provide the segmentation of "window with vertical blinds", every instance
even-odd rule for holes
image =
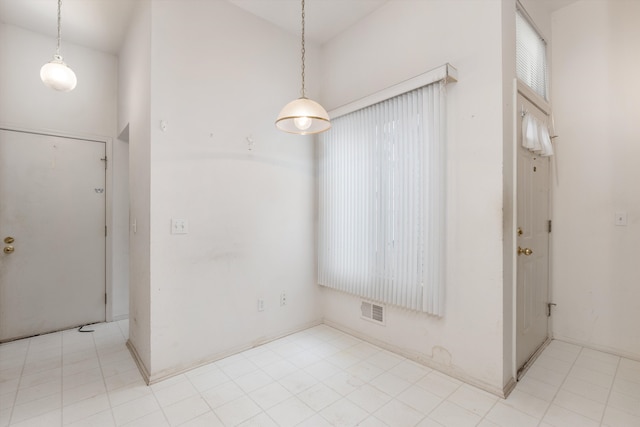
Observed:
[[[519,79],[546,100],[547,98],[547,69],[546,42],[538,32],[522,11],[519,8],[516,13],[516,74]]]
[[[445,164],[444,132],[445,128],[445,82],[438,82],[333,119],[331,130],[321,135],[319,146],[319,284],[369,299],[442,316],[444,280]]]

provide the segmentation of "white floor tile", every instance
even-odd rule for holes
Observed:
[[[293,395],[279,383],[273,383],[249,393],[249,397],[253,400],[264,410],[266,410],[292,397]]]
[[[610,427],[633,427],[640,426],[640,418],[627,412],[608,406],[605,410],[605,414],[603,420],[603,425]]]
[[[125,427],[169,427],[169,424],[166,419],[163,412],[158,410],[151,413],[147,414],[128,423],[123,426]]]
[[[14,406],[11,422],[15,423],[26,420],[33,417],[42,415],[61,408],[62,406],[62,396],[60,392],[40,399],[30,401],[30,402]]]
[[[427,367],[408,360],[405,360],[395,366],[388,371],[390,373],[409,382],[414,383],[418,381],[428,374],[434,370]]]
[[[183,377],[182,381],[176,383],[158,390],[154,390],[153,392],[160,406],[165,407],[198,394],[198,392],[188,379]]]
[[[192,385],[200,392],[204,392],[229,381],[230,381],[230,378],[216,366],[213,366],[214,369],[211,369],[196,376],[189,376],[187,372],[187,376]]]
[[[480,416],[484,416],[495,404],[499,399],[495,396],[491,395],[472,386],[464,384],[453,393],[449,396],[447,400],[471,412]]]
[[[593,420],[600,422],[604,413],[605,405],[596,402],[581,396],[565,390],[560,390],[552,403],[563,408],[583,415]]]
[[[579,379],[584,381],[607,389],[611,388],[614,378],[615,372],[611,374],[605,374],[600,371],[582,366],[575,365],[570,372],[568,378],[572,378]]]
[[[609,406],[629,413],[635,416],[640,417],[640,401],[632,396],[627,394],[621,393],[613,390],[609,397],[607,404]]]
[[[62,422],[61,411],[57,409],[28,419],[17,423],[13,422],[11,425],[13,427],[51,427],[62,426]]]
[[[386,372],[374,378],[370,383],[372,385],[390,396],[394,397],[401,393],[412,385],[410,382],[400,378],[390,373]]]
[[[605,404],[609,394],[609,388],[601,387],[580,379],[568,377],[562,387],[563,390],[566,390],[583,397],[601,404]]]
[[[297,394],[311,387],[317,383],[317,379],[316,379],[309,374],[302,370],[298,370],[278,380],[279,383],[293,394]]]
[[[486,419],[502,427],[512,427],[516,426],[521,427],[533,427],[537,426],[540,420],[539,418],[535,418],[510,406],[507,405],[503,402],[497,402],[486,416]]]
[[[77,422],[70,424],[64,426],[66,427],[113,427],[116,425],[111,410],[106,410],[101,412],[80,420]]]
[[[404,403],[394,399],[374,413],[375,417],[389,425],[398,426],[414,426],[426,416]]]
[[[292,427],[297,425],[316,414],[311,408],[302,401],[296,397],[292,397],[274,406],[266,411],[270,418],[274,420],[279,427]]]
[[[445,399],[461,386],[462,382],[435,371],[433,371],[415,383],[417,385],[434,394]]]
[[[262,411],[250,398],[243,395],[243,396],[239,398],[214,409],[214,412],[220,419],[225,426],[235,426],[257,415]]]
[[[103,394],[107,392],[103,378],[95,381],[72,388],[64,390],[62,402],[63,406],[66,406],[76,402]]]
[[[531,416],[537,419],[541,419],[550,405],[550,401],[544,400],[519,390],[520,389],[515,389],[502,403]]]
[[[346,396],[346,398],[371,414],[378,410],[378,409],[392,400],[392,396],[387,394],[375,387],[369,384],[365,384],[360,387]]]
[[[102,412],[110,409],[110,402],[106,393],[83,400],[67,406],[63,407],[62,412],[62,419],[64,424],[72,424]]]
[[[151,388],[147,386],[144,382],[140,381],[139,383],[134,383],[124,387],[122,387],[112,391],[109,391],[108,394],[112,407],[115,407],[121,405],[130,401],[138,399],[152,394]]]
[[[72,330],[0,345],[0,427],[19,425],[46,427],[59,425],[108,427],[118,425],[159,427],[173,425],[217,427],[222,425],[323,427],[333,425],[360,425],[366,427],[431,427],[477,425],[483,427],[576,427],[598,426],[603,419],[602,427],[640,427],[640,362],[552,340],[506,401],[438,372],[325,325],[320,325],[206,365],[147,387],[125,345],[127,326],[124,322],[91,325],[95,332],[86,335]]]
[[[342,369],[326,361],[323,360],[304,368],[304,371],[308,373],[318,380],[322,381],[332,376],[342,372]]]
[[[365,361],[362,361],[345,369],[345,371],[354,376],[361,379],[365,382],[369,382],[378,376],[384,373],[385,371],[378,367]]]
[[[323,381],[327,385],[333,389],[340,394],[344,396],[352,392],[363,385],[364,385],[364,381],[345,372],[341,372],[330,377]]]
[[[143,417],[152,413],[160,410],[160,407],[153,395],[149,395],[147,396],[130,401],[114,408],[112,410],[116,425],[120,426]]]
[[[215,409],[240,397],[244,396],[244,392],[233,382],[228,382],[202,393],[202,396],[207,402],[211,408]]]
[[[345,399],[341,399],[321,411],[320,413],[331,425],[348,427],[355,426],[369,416],[367,412],[353,403]]]
[[[320,415],[317,414],[303,421],[295,427],[332,427],[333,425]],[[364,427],[364,424],[360,424],[360,426]]]
[[[299,370],[295,365],[291,363],[284,359],[281,360],[266,366],[261,369],[276,380],[278,380]]]
[[[432,393],[417,385],[413,385],[397,396],[396,399],[403,402],[418,411],[426,415],[433,411],[443,400],[443,398]]]
[[[165,416],[171,426],[178,426],[210,411],[210,408],[206,402],[198,395],[177,402],[163,408]]]
[[[341,398],[343,397],[332,389],[322,383],[318,383],[313,386],[303,391],[297,395],[297,397],[315,411],[318,412]]]
[[[266,413],[262,413],[240,424],[239,427],[279,427]]]
[[[598,427],[600,424],[599,420],[596,421],[574,412],[556,405],[552,404],[548,410],[543,420],[545,422],[552,425],[560,427],[569,426],[592,427]]]
[[[481,417],[466,410],[454,404],[447,401],[444,401],[427,416],[430,418],[446,426],[454,426],[459,427],[474,426],[480,422]],[[512,424],[512,426],[525,427],[524,425]]]
[[[181,427],[223,427],[224,425],[220,419],[211,411],[209,411],[183,424]]]
[[[62,384],[61,378],[58,378],[53,381],[27,388],[22,388],[18,390],[16,398],[15,404],[19,405],[55,394],[60,394],[62,391]]]
[[[551,402],[557,393],[558,387],[543,382],[531,377],[527,377],[525,374],[525,377],[519,381],[517,385],[515,390],[521,391],[534,396],[545,401]]]

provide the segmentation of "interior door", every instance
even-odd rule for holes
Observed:
[[[0,237],[3,251],[0,255],[0,342],[105,320],[105,163],[105,143],[6,130],[0,130]]]
[[[548,320],[547,309],[549,290],[549,234],[550,230],[549,187],[550,161],[548,157],[541,157],[522,146],[522,119],[519,114],[517,122],[517,151],[517,244],[518,254],[517,258],[516,321],[517,332],[516,343],[516,360],[519,371],[544,343],[548,337]],[[547,115],[519,93],[518,94],[518,112],[525,111],[546,123]]]

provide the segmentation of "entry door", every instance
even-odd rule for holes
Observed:
[[[0,237],[3,251],[0,255],[0,342],[105,320],[105,164],[101,159],[105,157],[105,143],[4,130],[0,130]]]
[[[548,321],[547,310],[549,282],[549,187],[550,161],[548,157],[541,157],[522,147],[522,120],[518,115],[517,126],[517,154],[517,247],[519,254],[517,258],[517,317],[516,358],[518,369],[522,368],[548,338]],[[527,111],[546,124],[547,116],[532,103],[519,94],[518,99],[518,111]]]

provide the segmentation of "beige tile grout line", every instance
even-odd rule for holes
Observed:
[[[601,427],[603,424],[605,415],[606,415],[609,400],[613,391],[613,389],[618,373],[619,369],[622,359],[622,357],[618,357],[618,361],[616,365],[615,375],[614,373],[613,379],[609,388],[609,391],[607,395],[607,399],[606,399],[603,412],[601,416],[600,423]]]

